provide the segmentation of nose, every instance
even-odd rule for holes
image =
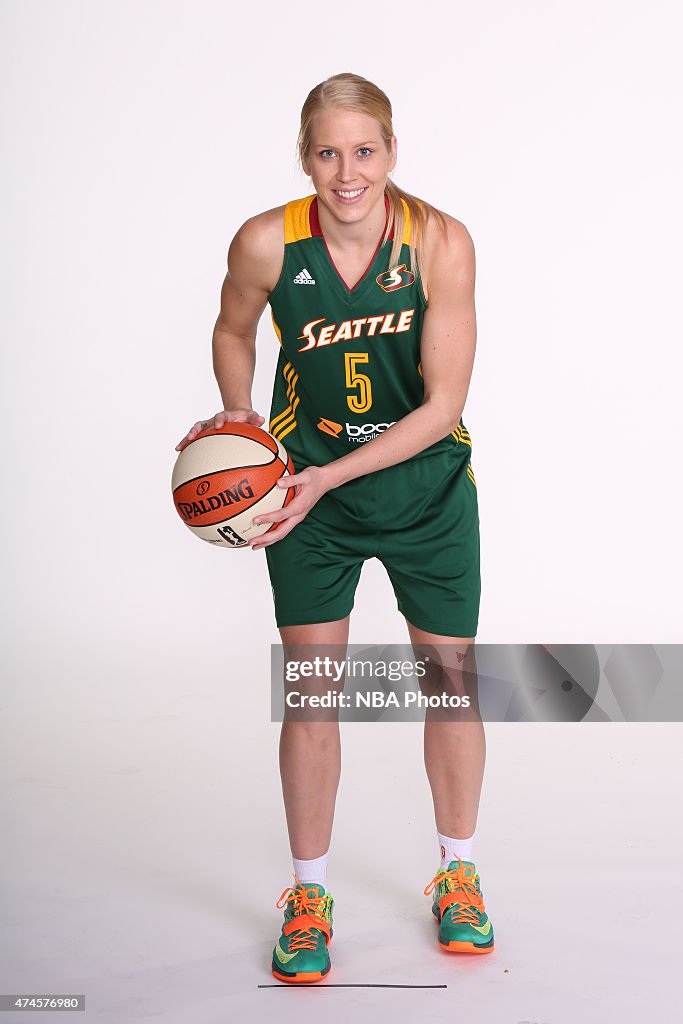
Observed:
[[[338,180],[343,184],[347,184],[354,180],[355,174],[352,164],[352,157],[342,155],[340,158],[340,162],[338,174]]]

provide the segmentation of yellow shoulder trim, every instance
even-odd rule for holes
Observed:
[[[311,236],[309,217],[309,210],[315,194],[299,199],[290,201],[285,205],[284,222],[285,244],[298,241]]]
[[[409,208],[405,200],[401,196],[401,201],[404,213],[404,227],[402,239],[402,244],[409,245],[411,229],[411,216]]]

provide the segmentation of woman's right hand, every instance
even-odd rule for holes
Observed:
[[[207,420],[196,422],[187,434],[176,446],[176,451],[181,451],[190,444],[201,431],[211,427],[217,429],[227,422],[247,422],[260,427],[265,422],[265,418],[252,409],[239,409],[235,410],[222,410]]]

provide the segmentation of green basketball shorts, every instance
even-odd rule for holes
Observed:
[[[474,637],[477,632],[480,595],[480,549],[477,492],[468,454],[457,447],[404,462],[355,479],[326,493],[286,537],[265,548],[278,627],[333,621],[345,618],[353,608],[355,593],[364,560],[375,557],[385,566],[395,593],[399,611],[417,628],[444,636]]]

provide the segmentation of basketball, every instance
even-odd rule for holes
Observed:
[[[181,519],[194,535],[213,545],[229,548],[248,547],[248,542],[276,527],[277,523],[252,524],[253,517],[282,509],[295,497],[295,488],[279,488],[276,482],[284,476],[294,474],[294,466],[283,445],[265,430],[246,422],[226,422],[222,427],[203,430],[178,456],[172,474],[172,491],[175,507]]]

